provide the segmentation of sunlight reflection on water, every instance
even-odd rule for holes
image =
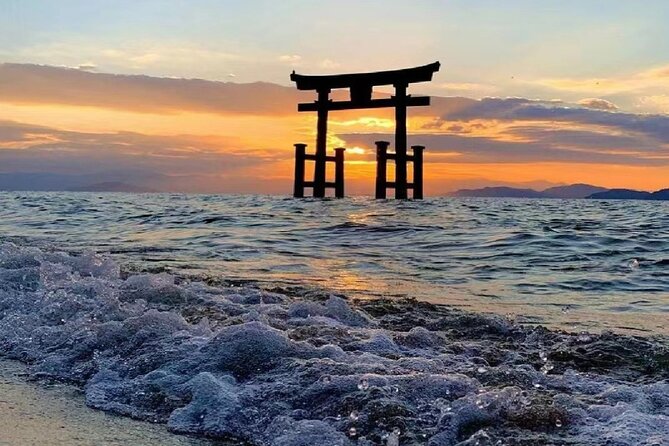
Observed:
[[[568,329],[615,329],[669,332],[665,321],[669,308],[668,205],[662,202],[569,200],[471,199],[434,198],[419,202],[356,198],[340,200],[296,200],[280,197],[159,194],[147,195],[81,193],[0,193],[0,234],[41,239],[63,248],[108,251],[139,269],[170,268],[178,272],[214,275],[228,279],[257,281],[261,283],[318,286],[361,298],[410,296],[479,310],[510,314],[522,321],[537,322]]]

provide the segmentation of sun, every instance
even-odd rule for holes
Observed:
[[[363,148],[356,146],[355,146],[351,148],[347,148],[347,152],[353,154],[362,155],[366,153],[366,150]]]

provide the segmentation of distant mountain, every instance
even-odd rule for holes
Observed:
[[[461,189],[451,194],[452,196],[461,197],[476,197],[519,198],[586,198],[595,193],[606,191],[606,188],[585,184],[574,184],[572,185],[552,187],[542,191],[538,191],[533,189],[506,187],[486,187],[479,189]]]
[[[148,188],[121,182],[104,182],[100,183],[96,183],[84,186],[72,188],[70,191],[99,192],[118,192],[139,193],[156,192],[153,190]]]
[[[633,190],[629,189],[612,189],[607,191],[595,193],[587,197],[590,199],[640,199],[644,200],[651,199],[652,195],[650,192]]]
[[[452,193],[452,196],[459,197],[493,197],[524,198],[545,198],[545,196],[540,192],[530,189],[524,189],[508,187],[485,187],[480,189],[462,189]]]
[[[14,172],[0,173],[0,191],[56,191],[89,190],[96,191],[100,187],[106,191],[133,192],[146,192],[169,189],[171,177],[142,169],[127,169],[123,171],[110,171],[79,174],[65,174],[49,172]],[[120,185],[129,185],[129,190],[125,189]],[[113,185],[118,182],[118,186]]]
[[[652,193],[652,199],[659,200],[669,200],[669,189],[662,189]]]
[[[565,186],[552,187],[544,190],[542,192],[545,196],[553,198],[586,198],[594,194],[607,191],[608,189],[592,185],[579,183]]]
[[[628,189],[608,189],[601,187],[580,183],[570,185],[553,187],[540,191],[525,188],[503,187],[486,187],[478,189],[461,189],[450,194],[451,196],[460,197],[510,198],[547,198],[570,199],[581,199],[581,198],[606,200],[610,199],[655,200],[669,200],[669,188],[651,192]]]
[[[623,199],[646,200],[669,200],[669,189],[664,189],[653,192],[641,191],[626,189],[613,189],[608,191],[592,194],[587,198],[594,199]]]

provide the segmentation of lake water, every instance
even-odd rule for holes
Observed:
[[[336,200],[298,200],[282,197],[161,194],[27,193],[0,193],[0,236],[26,238],[24,243],[46,243],[65,250],[89,249],[114,255],[125,267],[143,271],[165,269],[179,274],[200,275],[235,281],[251,281],[265,287],[293,285],[322,288],[360,298],[408,296],[480,311],[493,311],[522,322],[539,323],[574,331],[607,329],[640,333],[668,333],[669,304],[669,203],[634,201],[486,199],[432,198],[417,202],[355,198]]]
[[[312,200],[249,196],[4,193],[0,195],[0,357],[26,362],[29,376],[79,385],[89,407],[166,425],[173,432],[229,440],[231,445],[298,446],[318,444],[338,446],[597,445],[669,445],[669,347],[666,324],[669,292],[666,205],[658,202],[431,199],[420,202],[366,199]],[[34,403],[38,413],[45,413],[46,401]],[[542,324],[567,330],[547,330]]]

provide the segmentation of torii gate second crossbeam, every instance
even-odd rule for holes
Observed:
[[[313,197],[324,197],[326,188],[335,187],[335,196],[344,197],[344,148],[335,148],[335,156],[327,156],[326,144],[328,111],[390,107],[395,107],[395,153],[387,153],[389,143],[384,141],[377,142],[377,167],[376,198],[386,198],[386,188],[395,188],[395,198],[403,199],[408,198],[408,189],[413,189],[413,198],[419,199],[423,197],[422,178],[422,146],[412,146],[413,155],[407,155],[407,106],[429,106],[430,97],[414,97],[407,94],[408,85],[412,83],[431,81],[434,73],[440,69],[440,63],[436,62],[428,65],[405,69],[375,72],[332,75],[301,75],[293,72],[290,77],[299,90],[315,90],[318,96],[315,102],[298,104],[298,112],[314,111],[318,112],[316,150],[314,155],[306,154],[306,144],[295,144],[296,153],[294,197],[304,197],[304,187],[313,187]],[[395,95],[388,98],[372,99],[373,86],[394,85]],[[334,89],[350,89],[350,101],[331,101],[328,94]],[[308,182],[304,180],[305,160],[315,160],[313,181]],[[389,182],[386,178],[386,164],[389,159],[396,161],[395,181]],[[334,183],[326,181],[326,164],[329,160],[336,163]],[[414,162],[414,177],[412,183],[407,182],[407,162]]]

